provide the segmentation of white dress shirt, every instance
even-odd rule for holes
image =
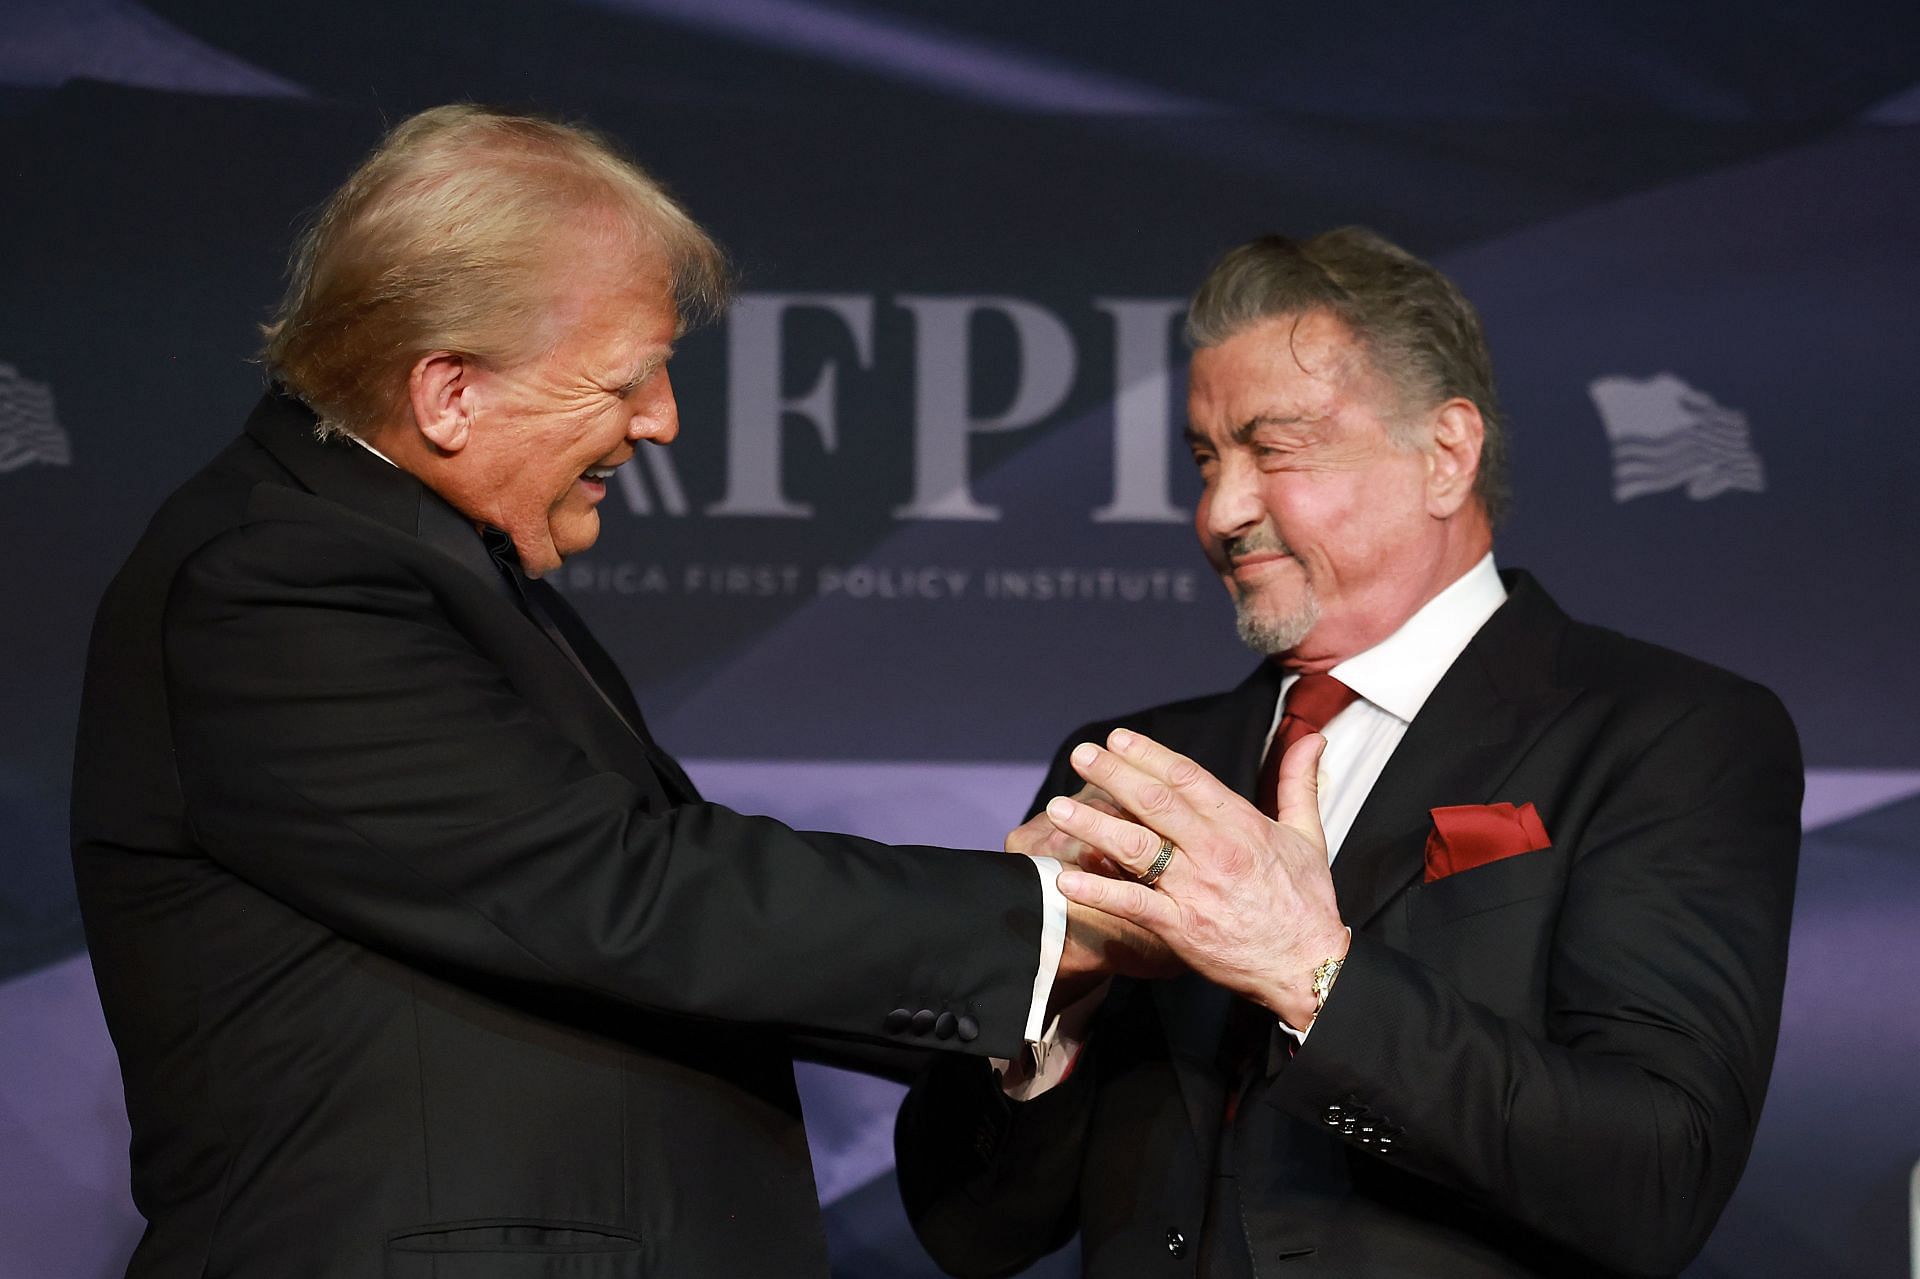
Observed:
[[[1326,748],[1320,761],[1318,803],[1330,863],[1335,859],[1360,810],[1416,715],[1455,660],[1507,597],[1491,551],[1377,645],[1332,667],[1328,672],[1359,695],[1325,725]],[[1103,987],[1061,1012],[1037,1048],[1031,1071],[1006,1071],[1002,1077],[1006,1093],[1015,1100],[1028,1100],[1066,1078],[1107,988]],[[1287,693],[1300,676],[1291,674],[1284,679],[1266,740],[1270,746],[1283,714]],[[1307,1034],[1282,1023],[1282,1028],[1304,1043]]]
[[[1336,857],[1361,808],[1413,720],[1443,676],[1485,622],[1507,599],[1491,552],[1412,615],[1398,630],[1375,646],[1332,667],[1328,672],[1359,695],[1323,729],[1327,745],[1319,765],[1319,807],[1330,863]],[[1267,739],[1270,745],[1289,691],[1299,676],[1286,676]]]

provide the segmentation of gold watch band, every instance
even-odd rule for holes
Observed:
[[[1343,966],[1345,955],[1327,957],[1314,969],[1311,979],[1311,990],[1315,998],[1314,1019],[1318,1017],[1324,1009],[1328,995]],[[1349,949],[1351,942],[1351,927],[1347,931]]]

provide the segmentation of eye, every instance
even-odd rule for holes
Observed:
[[[626,400],[636,391],[647,384],[667,362],[667,356],[661,356],[650,360],[635,373],[633,377],[615,391],[616,396],[622,400]]]
[[[1300,456],[1301,450],[1296,445],[1256,441],[1249,446],[1256,466],[1264,470],[1270,470],[1288,465]]]

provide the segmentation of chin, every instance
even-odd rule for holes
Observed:
[[[563,525],[551,529],[551,538],[556,551],[563,559],[590,549],[597,542],[600,532],[600,526],[597,515],[580,520],[569,520]]]
[[[1257,652],[1271,657],[1293,650],[1314,628],[1320,619],[1317,600],[1309,593],[1287,609],[1250,598],[1236,599],[1236,629],[1243,643]]]

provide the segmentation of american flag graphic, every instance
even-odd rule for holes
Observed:
[[[70,440],[56,420],[51,387],[22,377],[12,365],[0,363],[0,473],[8,473],[35,462],[65,466],[71,462]]]
[[[1745,413],[1722,405],[1669,371],[1644,379],[1616,375],[1597,378],[1588,385],[1612,447],[1615,501],[1621,502],[1662,491],[1683,487],[1690,498],[1701,501],[1732,490],[1764,492],[1765,480],[1762,460],[1753,449]]]

